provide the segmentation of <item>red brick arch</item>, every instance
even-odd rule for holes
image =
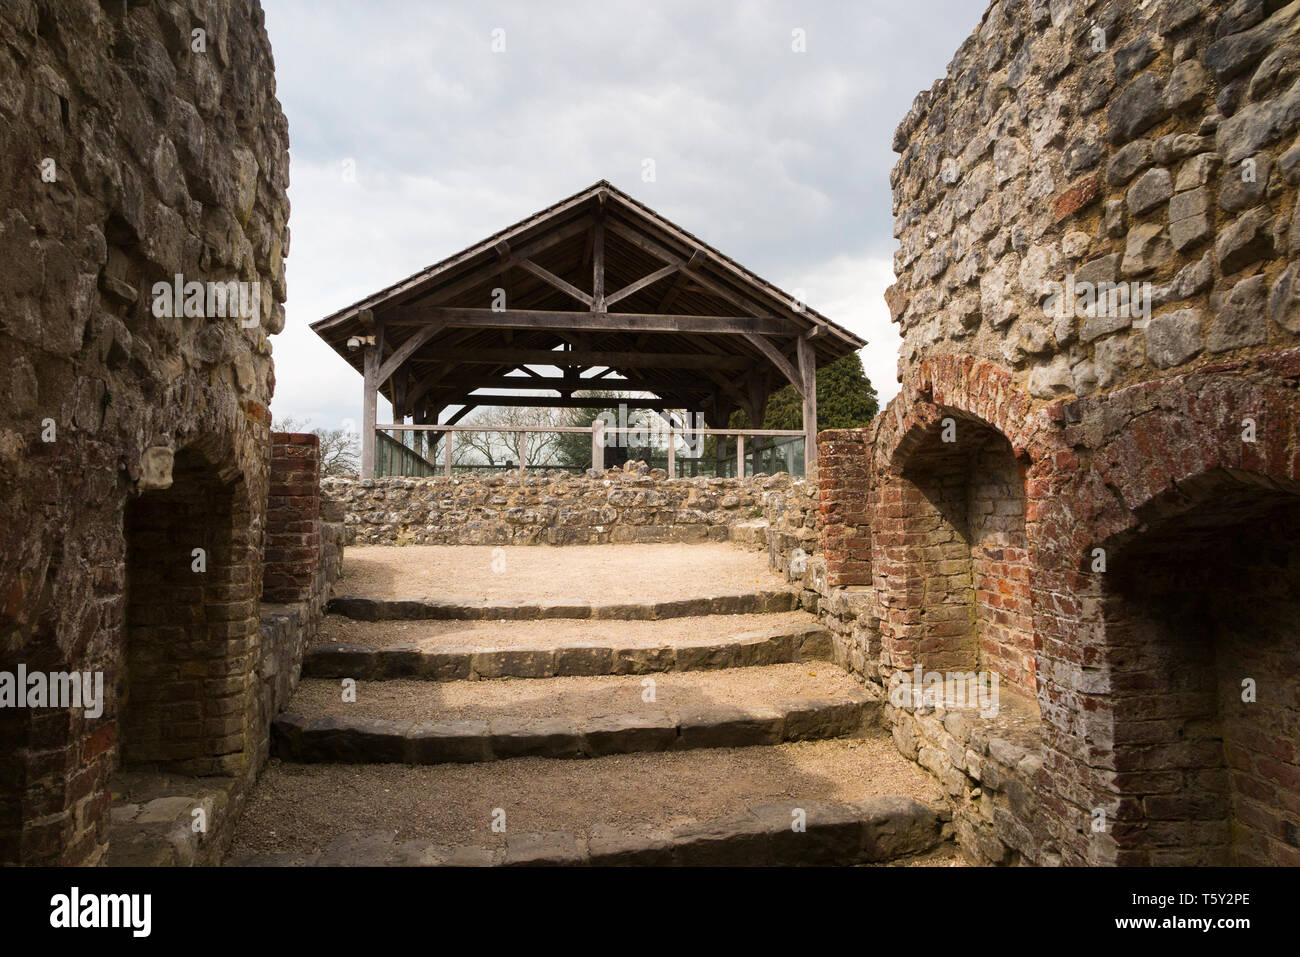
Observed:
[[[1038,504],[1032,492],[1044,484],[1034,480],[1071,459],[1060,432],[1061,408],[1035,404],[999,365],[967,356],[933,356],[923,362],[918,375],[881,418],[874,449],[876,507],[871,528],[872,558],[886,668],[910,668],[916,661],[933,668],[972,667],[978,658],[1029,697],[1037,695],[1038,643],[1032,629],[1031,584]],[[937,438],[947,418],[955,420],[957,433],[964,437],[949,450]],[[1007,524],[996,529],[992,518]]]
[[[1245,720],[1236,710],[1216,708],[1210,685],[1227,677],[1215,673],[1212,636],[1198,618],[1180,619],[1170,596],[1184,593],[1200,601],[1213,599],[1214,576],[1196,579],[1196,555],[1231,549],[1249,516],[1288,514],[1288,499],[1300,504],[1300,351],[1294,350],[1123,389],[1074,404],[1065,435],[1080,452],[1082,469],[1053,469],[1041,478],[1034,596],[1035,624],[1045,666],[1055,671],[1057,693],[1045,730],[1045,764],[1060,804],[1067,858],[1094,863],[1223,863],[1230,859],[1273,863],[1300,860],[1293,847],[1258,832],[1290,825],[1248,801],[1241,813],[1258,831],[1225,838],[1226,801],[1236,800],[1221,778],[1246,772],[1255,797],[1295,772],[1228,742],[1228,762],[1213,749],[1222,732],[1202,732],[1208,722]],[[1242,607],[1277,606],[1264,574],[1252,574]],[[1107,828],[1097,833],[1087,823],[1099,808],[1107,814]],[[1254,420],[1256,442],[1242,441],[1245,419]],[[1272,662],[1293,653],[1281,643],[1270,651]],[[1243,731],[1243,740],[1261,741],[1258,728]],[[1105,571],[1093,572],[1096,557],[1105,557]],[[1236,646],[1219,659],[1241,658]]]

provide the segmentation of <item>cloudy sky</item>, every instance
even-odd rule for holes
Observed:
[[[928,88],[979,21],[987,0],[872,0],[814,3],[597,0],[593,2],[443,2],[439,0],[263,0],[276,66],[277,93],[289,120],[292,206],[286,330],[273,341],[276,367],[275,417],[330,428],[360,420],[361,377],[312,334],[308,324],[604,178],[787,291],[803,289],[809,305],[867,339],[864,368],[884,401],[895,395],[897,335],[881,296],[892,279],[891,142],[893,131],[919,89]],[[654,160],[655,182],[642,181],[645,159]],[[794,51],[799,30],[806,50]],[[391,415],[381,399],[380,422]]]

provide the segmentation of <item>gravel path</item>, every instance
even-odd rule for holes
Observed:
[[[336,595],[363,595],[376,598],[457,597],[480,601],[583,600],[613,602],[649,602],[715,594],[735,594],[787,587],[783,578],[768,569],[766,553],[745,550],[726,544],[648,544],[644,545],[544,546],[358,546],[345,549],[343,575],[333,588]]]
[[[339,614],[326,617],[315,642],[376,646],[403,645],[429,650],[474,648],[555,647],[578,644],[597,644],[615,647],[653,647],[678,643],[701,643],[749,633],[814,625],[818,620],[804,611],[783,613],[693,617],[648,621],[559,619],[533,621],[481,622],[424,620],[370,622],[354,620]]]
[[[400,765],[297,765],[273,759],[257,783],[241,820],[229,856],[233,859],[252,853],[312,852],[346,831],[365,828],[394,828],[398,840],[421,839],[450,844],[494,844],[505,838],[489,829],[493,808],[504,808],[510,832],[568,830],[585,831],[600,823],[626,829],[669,826],[727,816],[768,800],[853,801],[876,795],[899,794],[932,804],[939,796],[932,778],[899,755],[889,737],[882,733],[870,738],[791,743],[767,747],[631,754],[573,761],[527,758],[471,765],[404,766]]]
[[[308,716],[332,714],[381,718],[443,721],[504,716],[528,718],[581,717],[649,711],[673,713],[698,706],[773,704],[787,698],[841,698],[863,687],[853,677],[828,661],[709,671],[660,673],[652,676],[638,675],[478,681],[431,682],[419,680],[357,681],[355,702],[343,702],[339,680],[304,678],[286,710]],[[654,679],[654,702],[642,701],[647,677]]]

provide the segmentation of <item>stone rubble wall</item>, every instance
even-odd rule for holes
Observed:
[[[934,87],[919,94],[893,138],[901,157],[893,173],[897,281],[885,295],[902,337],[899,379],[914,377],[921,358],[945,351],[992,360],[1011,370],[1016,386],[1037,398],[1084,396],[1300,343],[1300,219],[1296,216],[1300,163],[1300,3],[1275,0],[1169,0],[1143,4],[1094,0],[996,0]],[[1150,282],[1153,291],[1150,322],[1101,310],[1057,317],[1044,315],[1044,301],[1069,274],[1079,282]]]
[[[769,548],[775,563],[801,546],[807,551],[817,550],[815,487],[784,473],[743,478],[667,478],[663,470],[614,470],[580,475],[559,471],[420,478],[351,479],[327,478],[322,481],[322,497],[344,513],[349,544],[507,545],[702,542],[731,541],[753,548]]]
[[[1192,0],[995,0],[940,80],[920,94],[895,134],[896,281],[885,297],[900,331],[899,394],[867,429],[821,433],[819,505],[825,548],[791,579],[833,633],[836,660],[879,689],[898,749],[934,774],[951,798],[955,831],[966,855],[977,863],[1114,864],[1300,863],[1294,843],[1297,771],[1275,743],[1273,714],[1186,693],[1188,681],[1221,682],[1204,663],[1211,635],[1189,635],[1160,613],[1151,575],[1117,576],[1094,556],[1145,555],[1181,586],[1229,608],[1248,592],[1262,633],[1284,629],[1296,616],[1294,592],[1282,599],[1296,552],[1280,544],[1296,521],[1300,476],[1300,220],[1300,2]],[[950,655],[974,623],[981,644],[967,665],[1006,672],[1029,638],[1028,698],[1004,681],[997,717],[888,698],[911,668]],[[1150,283],[1150,318],[1076,301],[1061,317],[1045,313],[1051,295],[1071,283]],[[1233,592],[1201,572],[1207,540],[1245,542]],[[1284,701],[1296,696],[1295,666],[1270,644],[1266,672]],[[1221,620],[1220,653],[1237,656],[1240,625]]]
[[[123,512],[151,477],[145,449],[163,449],[203,464],[211,486],[224,489],[241,528],[227,531],[234,562],[222,571],[230,634],[242,636],[227,680],[239,697],[251,695],[250,648],[255,645],[270,447],[268,407],[274,384],[269,337],[283,329],[288,206],[288,126],[275,96],[271,49],[257,0],[118,3],[8,1],[0,8],[0,270],[0,539],[0,668],[101,671],[113,695],[102,719],[89,719],[80,711],[35,714],[8,709],[0,718],[0,862],[91,864],[104,861],[109,835],[110,779],[118,764],[117,690],[125,683],[127,561]],[[260,283],[260,325],[244,329],[239,318],[157,318],[153,312],[153,285],[180,274],[185,281]],[[203,735],[215,735],[218,723],[248,727],[248,712],[232,717],[209,713]]]

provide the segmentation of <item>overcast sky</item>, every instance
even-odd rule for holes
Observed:
[[[863,364],[884,403],[896,393],[897,333],[881,297],[892,279],[891,134],[920,89],[929,87],[979,21],[987,0],[870,0],[816,3],[597,0],[589,3],[262,0],[275,56],[277,91],[290,125],[291,231],[286,329],[273,342],[277,381],[272,413],[327,429],[360,421],[361,377],[310,331],[309,324],[603,178],[787,291],[803,290],[809,305],[868,340]],[[654,159],[655,182],[642,181],[643,160]],[[802,31],[806,52],[794,52],[796,30]],[[381,399],[380,422],[391,415]]]

